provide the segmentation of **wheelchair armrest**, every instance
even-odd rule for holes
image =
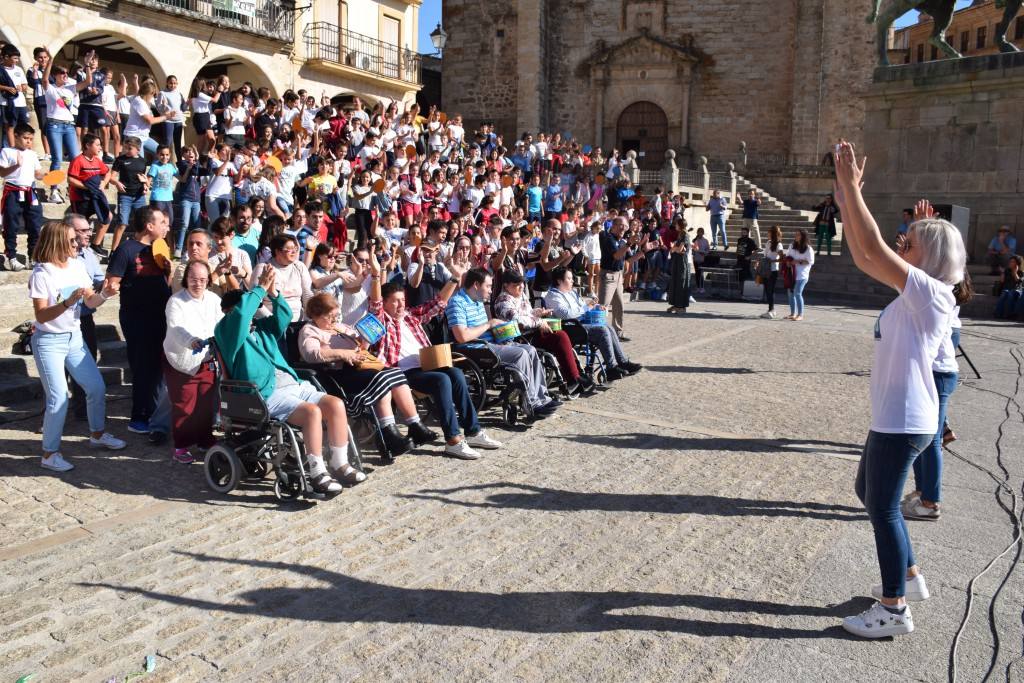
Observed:
[[[302,367],[297,368],[293,368],[300,379],[307,381],[315,387],[319,391],[327,393],[319,380],[315,371],[310,368]]]
[[[258,389],[254,383],[245,381],[238,380],[220,379],[219,383],[220,389],[230,393],[241,394],[258,394]]]

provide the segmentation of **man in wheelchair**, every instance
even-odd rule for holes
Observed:
[[[279,344],[292,318],[292,311],[282,295],[276,289],[276,270],[267,267],[260,275],[257,286],[247,292],[232,290],[223,295],[221,305],[224,316],[215,329],[215,339],[224,364],[223,371],[232,379],[251,382],[263,397],[271,419],[284,421],[301,428],[311,488],[319,494],[337,494],[344,488],[328,471],[323,458],[323,423],[326,422],[330,445],[330,466],[347,483],[357,483],[365,480],[365,475],[349,465],[347,456],[348,446],[347,415],[342,401],[319,391],[312,384],[300,379],[281,354]],[[270,317],[253,320],[265,297],[273,304]]]
[[[618,337],[610,325],[596,325],[584,324],[590,344],[597,347],[605,364],[608,380],[617,380],[642,370],[642,364],[631,362],[625,353]],[[566,320],[580,319],[589,307],[574,287],[574,276],[571,270],[563,266],[555,268],[552,272],[553,286],[545,295],[544,300],[545,307],[552,310],[554,316]],[[590,305],[597,305],[592,300]]]
[[[471,269],[464,276],[462,288],[449,300],[446,310],[447,320],[453,336],[458,344],[483,343],[504,364],[515,366],[527,381],[526,394],[533,413],[537,418],[552,415],[563,403],[548,394],[543,363],[534,346],[516,343],[496,344],[490,328],[503,324],[504,320],[496,318],[489,319],[483,303],[491,298],[492,276],[482,269]]]
[[[374,273],[369,298],[369,310],[383,322],[386,332],[379,344],[378,356],[386,365],[399,368],[404,372],[410,387],[431,397],[446,439],[445,455],[470,461],[481,457],[475,449],[499,449],[503,444],[488,436],[480,426],[477,413],[462,370],[454,367],[425,370],[420,365],[419,350],[431,345],[422,324],[444,312],[446,305],[459,284],[459,278],[453,275],[435,298],[411,309],[407,308],[404,289],[397,283],[380,284],[380,266],[375,256],[370,259]]]

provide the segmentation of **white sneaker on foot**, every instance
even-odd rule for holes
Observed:
[[[41,461],[41,466],[42,468],[57,472],[66,472],[74,469],[74,465],[64,460],[60,453],[54,453],[47,457],[43,457]]]
[[[478,459],[482,456],[472,448],[471,448],[466,439],[464,439],[455,444],[448,444],[445,446],[444,453],[449,456],[459,459],[468,460],[474,460]]]
[[[929,599],[930,595],[923,574],[919,573],[915,577],[906,579],[905,590],[905,597],[907,601],[923,601]],[[883,588],[882,584],[876,584],[871,586],[871,594],[874,598],[879,599],[883,597]]]
[[[490,437],[482,428],[478,433],[472,436],[467,436],[466,441],[470,447],[485,449],[499,449],[503,447],[502,443]]]
[[[108,433],[104,432],[99,439],[90,437],[90,446],[106,448],[110,450],[120,450],[125,448],[127,444],[124,440],[119,439]]]
[[[19,272],[24,270],[25,266],[15,257],[10,257],[5,259],[5,269],[11,272]]]
[[[941,515],[941,511],[939,507],[929,507],[924,505],[920,498],[915,497],[901,503],[901,510],[905,518],[910,519],[932,521],[937,521]]]
[[[842,625],[846,631],[865,638],[878,638],[909,634],[914,630],[913,621],[909,605],[905,606],[903,613],[895,614],[886,609],[880,602],[875,602],[869,609],[858,615],[844,618]]]

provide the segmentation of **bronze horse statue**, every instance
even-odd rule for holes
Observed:
[[[867,21],[877,25],[877,47],[880,66],[889,66],[887,51],[887,34],[890,27],[897,19],[910,10],[916,10],[924,12],[933,18],[933,30],[928,42],[940,50],[946,57],[958,58],[963,56],[945,40],[946,32],[951,22],[955,6],[955,0],[889,0],[885,8],[881,8],[882,0],[873,0],[873,9]],[[1023,0],[996,0],[996,7],[1001,7],[1005,10],[1001,21],[997,24],[994,38],[996,44],[1001,52],[1018,52],[1018,48],[1006,39],[1006,33],[1012,20],[1020,10]]]

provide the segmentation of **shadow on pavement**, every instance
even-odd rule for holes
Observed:
[[[858,444],[812,439],[778,439],[756,438],[735,439],[715,437],[688,437],[668,436],[646,433],[635,432],[605,435],[591,434],[580,434],[569,436],[551,436],[547,438],[567,440],[591,445],[630,449],[697,451],[772,452],[778,451],[799,453],[824,452],[841,455],[853,455],[860,456],[863,451],[863,444]]]
[[[841,617],[864,609],[872,602],[866,598],[854,598],[838,605],[824,606],[792,605],[712,596],[624,591],[545,591],[498,593],[389,586],[305,564],[226,558],[190,553],[178,553],[201,562],[218,562],[299,574],[321,585],[297,587],[280,586],[244,591],[233,596],[231,602],[219,602],[106,583],[78,583],[82,586],[107,588],[168,603],[209,611],[331,623],[409,623],[537,633],[598,632],[616,630],[662,631],[708,636],[778,639],[789,638],[828,638],[853,639],[838,625],[824,629],[803,629],[744,622],[710,621],[651,614],[617,613],[648,608],[687,608],[715,612],[784,616]]]
[[[590,511],[733,516],[796,517],[800,518],[839,521],[864,521],[869,520],[862,508],[812,502],[760,500],[708,495],[678,494],[639,494],[572,491],[514,483],[498,482],[445,489],[426,489],[414,494],[397,494],[397,497],[429,500],[468,507],[485,508],[511,508],[557,512],[577,512]],[[512,491],[490,493],[483,501],[463,500],[452,495],[465,492],[500,490],[512,488]]]
[[[679,365],[664,365],[658,366],[644,365],[645,369],[654,372],[677,373],[710,374],[761,374],[780,375],[797,374],[820,375],[842,375],[854,377],[870,377],[870,370],[841,371],[793,370],[795,371],[773,369],[769,370],[756,370],[748,368],[736,367],[691,366]]]

